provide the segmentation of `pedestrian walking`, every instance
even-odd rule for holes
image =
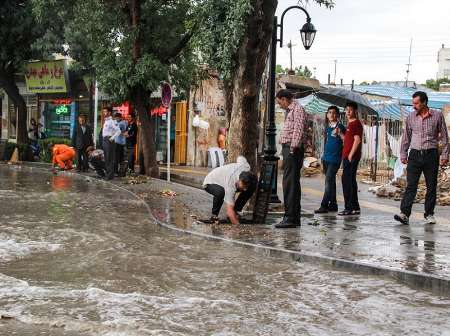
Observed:
[[[280,141],[282,145],[283,167],[283,191],[285,212],[282,221],[274,226],[277,228],[288,228],[300,226],[301,201],[300,171],[303,164],[305,139],[307,124],[307,114],[301,105],[293,99],[293,95],[290,91],[282,89],[276,94],[277,104],[286,111],[285,121]]]
[[[314,213],[321,214],[331,212],[338,212],[338,207],[336,197],[336,176],[341,164],[342,151],[343,147],[343,141],[340,135],[345,135],[346,129],[344,125],[338,120],[339,114],[339,108],[336,106],[330,106],[326,112],[325,123],[326,121],[324,136],[325,137],[324,152],[322,158],[322,164],[325,176],[325,188],[323,198],[319,209],[315,210]]]
[[[51,144],[48,151],[52,153],[52,163],[53,167],[58,166],[62,170],[68,170],[72,169],[72,163],[75,156],[75,148],[71,147],[64,144]]]
[[[256,175],[250,172],[250,166],[244,156],[239,156],[236,163],[228,164],[214,169],[207,175],[203,183],[203,187],[205,191],[214,196],[212,211],[211,222],[217,222],[219,219],[219,213],[224,202],[226,203],[226,209],[227,215],[232,224],[239,224],[239,217],[237,213],[241,211],[256,189],[257,181]],[[235,201],[235,193],[239,193],[239,195]]]
[[[115,141],[117,137],[122,133],[117,123],[112,117],[112,107],[106,107],[101,111],[104,115],[105,119],[104,124],[102,130],[102,137],[103,135],[102,143],[102,147],[104,151],[106,171],[106,179],[109,180],[113,179],[115,171],[115,161],[116,145]]]
[[[126,172],[126,166],[124,166],[125,151],[126,141],[126,134],[128,127],[128,122],[122,118],[122,114],[117,111],[114,115],[115,122],[116,121],[121,133],[117,136],[115,140],[116,144],[115,163],[114,165],[115,169],[115,173],[120,176],[125,176]]]
[[[88,163],[88,159],[86,151],[88,147],[93,146],[93,133],[92,129],[86,122],[86,115],[83,114],[78,117],[78,125],[75,127],[72,138],[72,147],[76,148],[77,160],[77,172],[88,171],[89,166]]]
[[[128,168],[129,172],[134,173],[134,167],[136,159],[136,155],[137,133],[138,130],[135,115],[131,113],[130,118],[130,123],[129,123],[126,135],[126,141],[128,156]]]
[[[363,130],[362,124],[358,118],[357,104],[353,102],[347,102],[345,110],[346,116],[348,123],[345,135],[338,132],[343,140],[342,161],[343,168],[342,177],[342,183],[345,206],[344,210],[337,214],[341,216],[356,215],[360,215],[360,207],[358,199],[358,187],[356,178],[357,174],[358,165],[361,158],[361,153]]]
[[[428,97],[426,93],[421,91],[416,91],[412,97],[412,102],[414,111],[410,113],[406,119],[405,127],[403,132],[400,151],[400,159],[403,164],[407,164],[407,186],[400,207],[401,213],[394,216],[395,220],[403,224],[408,225],[413,203],[416,196],[418,184],[421,174],[424,174],[427,191],[425,198],[425,211],[424,216],[426,224],[435,224],[434,212],[436,203],[436,194],[439,165],[444,166],[448,163],[448,132],[444,117],[441,111],[428,108]],[[442,150],[440,155],[438,149],[440,141],[442,145]]]

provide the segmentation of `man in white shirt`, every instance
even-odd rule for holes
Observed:
[[[110,180],[113,179],[115,171],[114,166],[115,160],[116,142],[115,144],[116,138],[122,133],[116,121],[112,117],[112,107],[105,107],[102,111],[105,117],[104,126],[103,124],[102,133],[103,138],[102,141],[102,145],[104,152],[106,171],[106,180]]]
[[[207,175],[203,183],[203,188],[209,193],[214,196],[213,202],[211,222],[217,222],[219,213],[224,201],[225,201],[227,215],[232,224],[239,224],[239,220],[237,212],[241,211],[256,189],[257,181],[256,175],[250,172],[250,166],[244,156],[239,156],[236,163],[228,164],[214,169]],[[239,192],[239,195],[235,202],[235,194]]]

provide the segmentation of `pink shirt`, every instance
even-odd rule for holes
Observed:
[[[287,115],[285,120],[283,129],[280,140],[281,144],[290,144],[291,151],[295,148],[299,147],[305,142],[304,137],[306,132],[307,122],[307,114],[304,109],[297,101],[293,100],[291,104],[288,106]]]
[[[443,113],[437,110],[429,109],[429,114],[423,118],[420,114],[414,111],[409,114],[406,120],[405,127],[402,137],[401,143],[400,154],[400,159],[406,159],[409,148],[417,150],[437,149],[439,140],[441,141],[443,146],[441,155],[441,159],[448,159],[448,132]]]

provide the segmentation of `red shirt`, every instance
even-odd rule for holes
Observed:
[[[351,151],[354,141],[354,136],[356,135],[360,136],[362,142],[363,128],[361,122],[357,119],[348,124],[346,134],[345,132],[344,143],[342,153],[342,158],[344,159],[348,159],[348,157]],[[361,157],[361,144],[360,144],[353,157],[353,159],[359,160]]]

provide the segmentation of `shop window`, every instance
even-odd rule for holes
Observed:
[[[45,133],[47,137],[57,137],[70,138],[71,118],[71,114],[76,112],[72,110],[72,106],[68,104],[60,104],[46,103],[44,111],[45,123]]]

